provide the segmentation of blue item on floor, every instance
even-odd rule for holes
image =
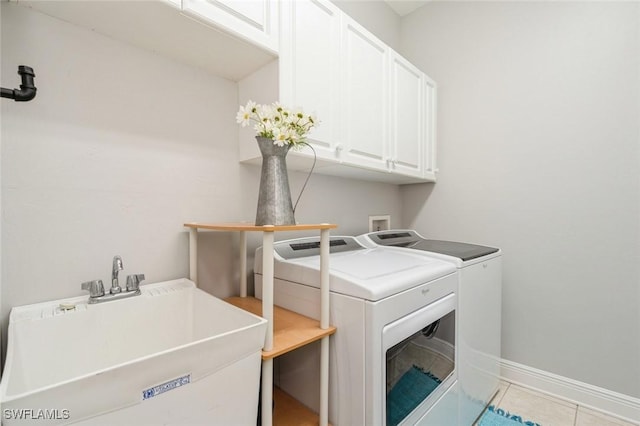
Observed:
[[[534,426],[541,426],[540,424],[532,421],[526,421],[520,416],[507,412],[504,409],[496,408],[492,405],[487,408],[487,409],[477,424],[479,426],[513,426],[517,425]]]
[[[387,395],[386,410],[387,426],[396,426],[428,396],[442,381],[429,372],[426,372],[415,365],[406,372],[402,376]]]

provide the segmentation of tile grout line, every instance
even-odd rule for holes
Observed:
[[[505,386],[504,391],[496,406],[498,408],[498,404],[502,405],[507,394],[507,392],[516,389],[521,389],[527,392],[529,392],[554,404],[560,405],[574,410],[572,426],[579,426],[578,419],[581,405],[573,401],[568,400],[551,395],[539,390],[515,384],[515,388],[513,387],[514,383],[502,380],[502,384]],[[622,422],[626,425],[633,426],[640,426],[640,423],[618,418],[616,416],[594,409],[588,409],[604,417],[605,421],[615,423],[616,425]],[[585,409],[588,407],[583,407],[581,408]],[[500,408],[505,409],[505,408],[501,406]]]
[[[515,398],[519,400],[528,400],[531,398],[536,398],[563,409],[564,410],[573,410],[572,418],[570,411],[565,413],[567,416],[562,423],[565,425],[576,426],[577,420],[577,404],[570,401],[564,400],[542,392],[512,383],[508,386],[509,395],[506,391],[501,401],[502,409],[507,410],[504,406],[506,399],[511,398],[511,399]],[[529,413],[531,421],[538,421],[539,417],[533,413]],[[546,423],[542,423],[543,425],[550,424],[548,418]],[[515,394],[512,392],[517,391]],[[522,414],[519,411],[518,414]]]
[[[511,385],[511,383],[510,382],[502,381],[503,384],[506,384],[504,390],[500,396],[495,402],[494,404],[493,404],[496,409],[499,408],[500,408],[500,404],[508,391]]]
[[[508,383],[508,384],[503,393],[501,397],[500,396],[500,401],[498,403],[500,404],[511,387],[511,383]]]

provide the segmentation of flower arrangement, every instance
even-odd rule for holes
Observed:
[[[280,146],[290,145],[296,148],[306,143],[306,137],[310,130],[315,127],[318,122],[316,118],[312,115],[305,114],[301,109],[290,110],[282,106],[277,102],[270,105],[260,105],[250,100],[245,106],[241,106],[236,117],[237,122],[244,127],[248,126],[251,122],[255,123],[254,128],[258,136],[272,139],[274,144]]]

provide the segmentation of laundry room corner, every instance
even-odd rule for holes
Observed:
[[[440,175],[425,199],[426,184],[402,187],[405,225],[434,237],[493,245],[504,250],[504,264],[502,358],[517,363],[640,399],[640,263],[640,146],[639,142],[640,90],[640,5],[636,2],[552,2],[542,3],[498,2],[432,2],[402,19],[402,52],[421,66],[428,67],[439,84],[438,129]]]

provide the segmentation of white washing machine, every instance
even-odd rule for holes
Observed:
[[[457,410],[438,410],[443,400],[451,401],[457,385],[456,338],[458,271],[454,264],[437,259],[425,260],[424,255],[393,247],[364,247],[353,237],[334,237],[330,237],[330,322],[338,328],[330,340],[329,420],[335,426],[369,425],[412,425],[431,413],[439,412],[446,417],[432,424],[457,424]],[[274,301],[278,305],[310,317],[319,318],[319,237],[274,242]],[[279,357],[274,380],[283,390],[313,409],[318,410],[318,348],[311,345]],[[261,248],[256,252],[255,277],[256,297],[261,298],[262,281]]]
[[[501,296],[502,278],[501,251],[497,248],[465,243],[426,239],[413,230],[389,230],[369,233],[357,237],[358,241],[369,247],[391,246],[404,248],[408,251],[423,253],[430,260],[435,258],[451,262],[459,269],[458,304],[458,343],[459,421],[460,426],[472,425],[496,393],[498,387],[500,372],[501,340]]]

